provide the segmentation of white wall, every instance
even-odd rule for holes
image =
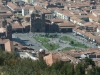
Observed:
[[[29,10],[27,9],[22,9],[22,16],[24,16],[28,14],[29,14]]]
[[[97,27],[97,32],[100,32],[100,31]]]

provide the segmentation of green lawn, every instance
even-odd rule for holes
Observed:
[[[71,46],[73,46],[81,48],[88,48],[86,45],[76,41],[73,41],[73,44],[70,43]]]
[[[77,50],[79,48],[70,47],[66,47],[61,50],[70,50],[74,49]]]
[[[46,43],[48,44],[43,44],[43,46],[49,50],[54,50],[60,47],[58,46],[60,45],[54,44]]]
[[[76,41],[76,40],[73,39],[67,36],[63,36],[62,38],[61,36],[61,40],[68,41],[70,42],[70,45],[75,47],[82,48],[88,48],[86,45]]]
[[[44,47],[48,49],[49,50],[54,50],[60,47],[58,46],[60,45],[54,44],[50,44],[48,43],[49,39],[46,37],[41,37],[37,36],[33,38],[37,39],[35,40],[42,42]]]
[[[45,37],[50,38],[58,38],[58,35],[56,34],[45,34]]]
[[[36,40],[41,42],[46,43],[49,41],[46,37],[41,37],[38,36],[34,37]]]
[[[61,36],[61,40],[67,41],[72,42],[70,41],[75,41],[73,39],[67,36],[63,36],[62,38]]]

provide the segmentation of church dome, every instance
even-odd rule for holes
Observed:
[[[45,50],[44,49],[40,49],[39,52],[44,52]]]

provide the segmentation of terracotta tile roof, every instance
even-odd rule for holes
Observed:
[[[41,13],[42,12],[46,14],[53,14],[51,12],[45,9],[41,9]]]
[[[1,27],[0,29],[0,33],[2,33],[6,32],[6,28]]]
[[[30,16],[32,15],[29,14],[25,15],[25,17],[32,17]]]
[[[0,44],[4,44],[8,41],[10,40],[8,39],[0,39]]]
[[[96,36],[95,38],[96,42],[100,43],[100,36]]]
[[[71,27],[71,28],[75,27],[75,25],[69,21],[64,21],[63,23],[59,23],[58,26],[61,27]]]
[[[21,9],[21,7],[17,6],[18,5],[11,3],[13,2],[8,2],[8,4],[7,5],[13,9]]]
[[[2,18],[0,18],[0,27],[2,27],[2,21],[4,21],[4,19]],[[9,23],[13,20],[8,18],[6,19],[8,23]]]
[[[85,34],[83,34],[91,39],[95,39],[95,37],[92,33],[88,32],[85,32]]]
[[[66,56],[62,56],[61,59],[61,61],[70,61]]]
[[[38,6],[34,6],[34,9],[41,11],[39,10],[44,9],[42,7]]]
[[[59,9],[55,9],[55,11],[56,11],[67,16],[72,16],[74,14],[71,14],[69,10]]]
[[[16,21],[11,24],[12,26],[12,28],[23,28],[19,22],[17,21]]]
[[[13,50],[14,50],[13,43],[12,41],[8,40],[5,44],[5,51],[10,52]]]
[[[45,1],[41,1],[36,3],[39,5],[40,4],[44,6],[48,6],[49,1],[48,3],[48,1],[43,2]]]
[[[12,16],[14,14],[10,13],[1,13],[0,16],[4,17],[7,16]]]
[[[29,46],[24,46],[21,44],[17,42],[13,41],[13,43],[14,47],[18,49],[18,51],[25,52],[33,51],[34,49],[27,47]]]
[[[22,22],[22,26],[25,27],[26,26],[30,26],[30,22],[24,22],[26,21]]]
[[[24,5],[26,6],[22,7],[22,9],[34,9],[34,6],[28,5]]]
[[[91,14],[88,14],[88,17],[93,20],[97,22],[98,22],[98,18]]]
[[[97,29],[99,29],[100,31],[100,25],[98,25]]]
[[[68,4],[69,7],[73,7],[77,8],[84,7],[90,7],[90,3],[88,2],[72,2]]]
[[[95,22],[87,22],[83,25],[88,26],[95,27],[99,27],[97,26],[100,25],[100,24],[99,24]]]
[[[100,10],[98,9],[94,9],[93,8],[92,13],[95,13],[97,16],[100,15]]]
[[[81,34],[85,34],[87,32],[85,30],[75,29],[74,30]]]
[[[57,19],[50,19],[51,22],[59,23],[63,23],[63,20],[59,18],[55,18]]]
[[[74,27],[73,30],[75,30],[79,29],[80,25],[79,27],[78,25]]]
[[[64,57],[65,55],[67,59],[68,57],[69,61],[70,59],[72,63],[76,64],[77,62],[81,62],[79,60],[72,56],[74,54],[70,51],[66,51],[68,50],[61,52],[59,53],[62,54]],[[77,54],[76,55],[77,57]],[[79,54],[78,55],[79,57]]]

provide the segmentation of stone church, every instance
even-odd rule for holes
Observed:
[[[35,9],[31,15],[31,25],[30,29],[31,27],[31,32],[45,32],[45,14],[43,13],[38,13],[40,12],[36,10]]]
[[[10,23],[8,23],[6,19],[0,19],[0,49],[4,50],[5,51],[10,52],[14,50],[12,39],[12,27]]]
[[[0,28],[0,38],[3,39],[7,39],[12,40],[12,27],[10,23],[8,23],[6,19],[4,19],[1,21]]]

